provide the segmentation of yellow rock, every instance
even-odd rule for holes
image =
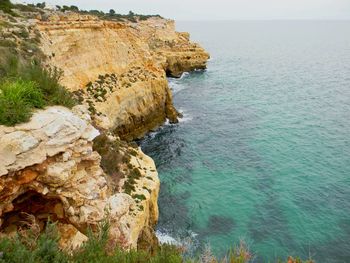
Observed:
[[[141,137],[147,132],[158,127],[168,118],[172,122],[177,122],[178,114],[172,103],[172,96],[167,82],[166,75],[178,77],[184,72],[196,69],[204,69],[209,56],[199,45],[189,41],[189,33],[176,33],[174,21],[158,18],[153,18],[137,23],[102,21],[94,16],[65,15],[58,19],[56,14],[51,20],[39,21],[37,25],[42,35],[41,48],[48,58],[48,64],[63,70],[62,84],[72,91],[84,90],[85,103],[89,104],[92,113],[96,115],[96,124],[101,124],[102,128],[112,130],[123,139],[130,140]],[[101,121],[105,116],[109,121]],[[86,87],[89,83],[90,88]]]

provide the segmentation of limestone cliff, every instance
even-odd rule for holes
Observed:
[[[61,246],[72,249],[80,245],[86,238],[87,228],[95,230],[98,224],[106,218],[110,221],[110,244],[117,244],[124,248],[148,248],[150,242],[157,242],[153,229],[158,219],[158,205],[159,179],[153,160],[121,139],[132,140],[161,125],[167,119],[176,123],[178,114],[172,103],[172,95],[165,76],[180,76],[182,72],[197,69],[204,69],[209,55],[198,45],[190,42],[188,33],[176,33],[174,21],[157,18],[152,18],[137,23],[100,20],[92,16],[41,10],[41,14],[37,13],[12,17],[0,13],[0,21],[7,25],[1,35],[23,49],[14,48],[14,53],[19,52],[29,58],[46,57],[45,65],[63,70],[61,83],[74,93],[82,104],[71,111],[62,107],[52,107],[35,112],[30,122],[12,127],[0,126],[0,234],[10,235],[33,224],[43,231],[49,218],[57,223],[61,236]],[[40,42],[40,50],[35,44]]]
[[[90,123],[90,117],[83,105],[75,107],[72,112],[66,108],[57,106],[35,113],[30,122],[12,127],[0,126],[0,232],[10,236],[28,225],[36,224],[42,230],[49,219],[58,223],[58,228],[62,236],[61,243],[63,247],[72,248],[79,246],[86,239],[85,235],[88,227],[95,229],[100,222],[107,218],[110,222],[110,242],[125,248],[136,248],[138,240],[146,228],[154,226],[158,218],[157,200],[159,188],[159,181],[153,160],[144,154],[138,149],[130,149],[126,146],[120,147],[120,152],[127,153],[132,151],[134,154],[125,159],[124,163],[113,163],[122,170],[123,178],[117,180],[111,175],[107,175],[101,167],[101,156],[94,150],[92,140],[100,134]],[[133,188],[127,192],[126,184]],[[132,178],[130,172],[134,173]]]
[[[168,76],[173,77],[180,77],[183,72],[189,72],[198,69],[206,69],[206,65],[209,55],[199,44],[191,42],[189,33],[185,32],[176,32],[175,25],[175,21],[171,20],[155,18],[153,18],[140,22],[135,25],[136,30],[138,31],[138,35],[140,35],[148,45],[153,55],[162,66]]]
[[[111,129],[122,138],[129,140],[141,137],[147,132],[161,125],[167,117],[171,122],[177,122],[178,115],[172,103],[172,96],[166,80],[166,73],[171,76],[180,76],[182,72],[196,69],[204,69],[209,56],[201,47],[189,41],[189,35],[185,33],[176,33],[173,21],[157,18],[153,18],[137,23],[120,22],[100,20],[96,17],[72,13],[68,14],[59,14],[55,13],[37,22],[42,38],[41,50],[47,55],[49,64],[63,70],[62,84],[78,94],[82,102],[88,104],[96,124],[102,128]]]

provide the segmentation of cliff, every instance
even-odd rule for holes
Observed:
[[[104,21],[92,16],[86,15],[56,13],[38,21],[37,25],[42,37],[41,48],[45,55],[49,58],[48,64],[63,70],[63,76],[61,82],[69,89],[76,92],[82,102],[88,104],[96,125],[111,130],[123,139],[130,140],[144,136],[147,131],[157,128],[167,118],[172,122],[177,122],[178,114],[172,103],[172,96],[166,80],[166,73],[171,76],[180,76],[181,72],[205,68],[208,55],[201,47],[190,42],[188,34],[176,32],[174,22],[160,18],[153,18],[136,23],[126,22]]]
[[[57,223],[61,238],[60,243],[63,248],[73,249],[86,240],[87,229],[97,230],[99,224],[106,219],[110,222],[109,244],[127,248],[137,248],[148,249],[157,242],[153,229],[158,219],[158,207],[157,202],[160,183],[154,162],[139,149],[124,141],[142,137],[146,133],[162,124],[167,119],[176,123],[178,114],[172,103],[172,95],[165,76],[179,76],[185,71],[205,68],[209,55],[198,45],[190,42],[188,33],[176,33],[174,21],[157,18],[151,18],[137,23],[100,20],[95,16],[39,10],[42,12],[22,13],[14,18],[0,13],[0,34],[5,40],[6,47],[0,46],[0,50],[7,50],[10,42],[10,53],[19,54],[20,59],[46,58],[44,63],[47,68],[56,68],[62,71],[61,83],[71,91],[81,104],[72,109],[56,106],[36,111],[29,122],[11,127],[0,126],[0,235],[11,235],[34,226],[42,232],[49,220]],[[0,56],[0,64],[5,59]]]
[[[37,225],[42,230],[49,219],[57,223],[61,236],[62,247],[75,248],[88,238],[85,235],[89,227],[95,229],[101,221],[107,218],[110,222],[110,242],[125,248],[136,248],[138,241],[147,230],[157,222],[158,214],[157,200],[159,188],[159,181],[153,160],[142,153],[140,149],[133,150],[126,146],[121,146],[119,151],[123,156],[132,151],[134,155],[127,158],[122,162],[113,164],[123,170],[123,177],[119,178],[114,175],[107,175],[101,167],[101,156],[94,150],[92,140],[100,134],[90,123],[90,117],[83,105],[75,107],[72,112],[66,108],[56,106],[35,113],[30,122],[12,127],[0,126],[0,226],[1,232],[7,235],[12,235],[27,225]],[[132,176],[130,172],[138,174],[137,178],[133,178],[132,191],[126,191],[125,184],[130,183]]]

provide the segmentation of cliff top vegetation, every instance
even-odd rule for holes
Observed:
[[[81,10],[76,6],[62,6],[56,5],[57,10],[65,12],[67,11],[78,12],[82,14],[88,14],[97,16],[101,19],[109,20],[113,20],[122,22],[125,21],[129,21],[135,23],[139,21],[143,21],[153,17],[156,17],[163,18],[159,15],[147,15],[137,14],[131,11],[130,10],[128,14],[122,14],[116,13],[115,9],[110,9],[109,12],[104,12],[100,10]]]
[[[12,55],[5,63],[0,65],[0,124],[9,126],[28,121],[31,116],[33,108],[39,109],[51,105],[60,105],[68,107],[74,106],[75,102],[71,95],[64,87],[59,84],[59,79],[61,75],[60,71],[56,69],[46,69],[41,66],[40,62],[34,61],[20,63],[18,57]]]
[[[93,15],[105,20],[111,20],[123,22],[124,21],[129,21],[135,23],[141,21],[146,20],[153,17],[163,18],[159,15],[149,15],[137,14],[131,11],[127,14],[123,14],[117,13],[114,9],[110,9],[108,13],[100,10],[83,10],[78,7],[74,5],[67,6],[67,5],[60,6],[59,4],[54,7],[57,11],[66,12],[75,12],[83,14],[88,14]],[[47,6],[45,2],[35,4],[14,4],[9,1],[11,0],[1,0],[0,5],[0,9],[4,12],[13,16],[19,15],[13,10],[19,10],[25,12],[38,12],[42,13]]]
[[[23,10],[32,10],[31,8],[23,5],[14,5],[8,0],[1,0],[0,4],[0,8],[5,14],[0,21],[0,124],[9,126],[28,121],[31,116],[33,109],[39,109],[51,105],[62,105],[68,107],[75,105],[75,101],[72,96],[59,82],[62,72],[54,68],[44,68],[42,61],[46,59],[39,47],[40,41],[40,33],[31,25],[27,22],[26,18],[20,17],[18,12],[12,11],[19,6]]]
[[[11,0],[3,0],[1,1],[0,2],[0,10],[1,10],[6,13],[13,15],[15,15],[15,13],[11,10],[15,7],[14,6],[10,1]]]

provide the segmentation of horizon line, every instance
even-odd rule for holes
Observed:
[[[320,21],[341,22],[350,22],[350,18],[299,18],[274,18],[264,19],[262,18],[250,19],[208,19],[210,20],[204,19],[183,19],[165,18],[167,19],[171,19],[176,21],[185,22],[240,22],[238,21],[244,22],[248,22],[253,21],[251,22],[258,21],[264,22],[287,21],[316,21],[314,22]]]

